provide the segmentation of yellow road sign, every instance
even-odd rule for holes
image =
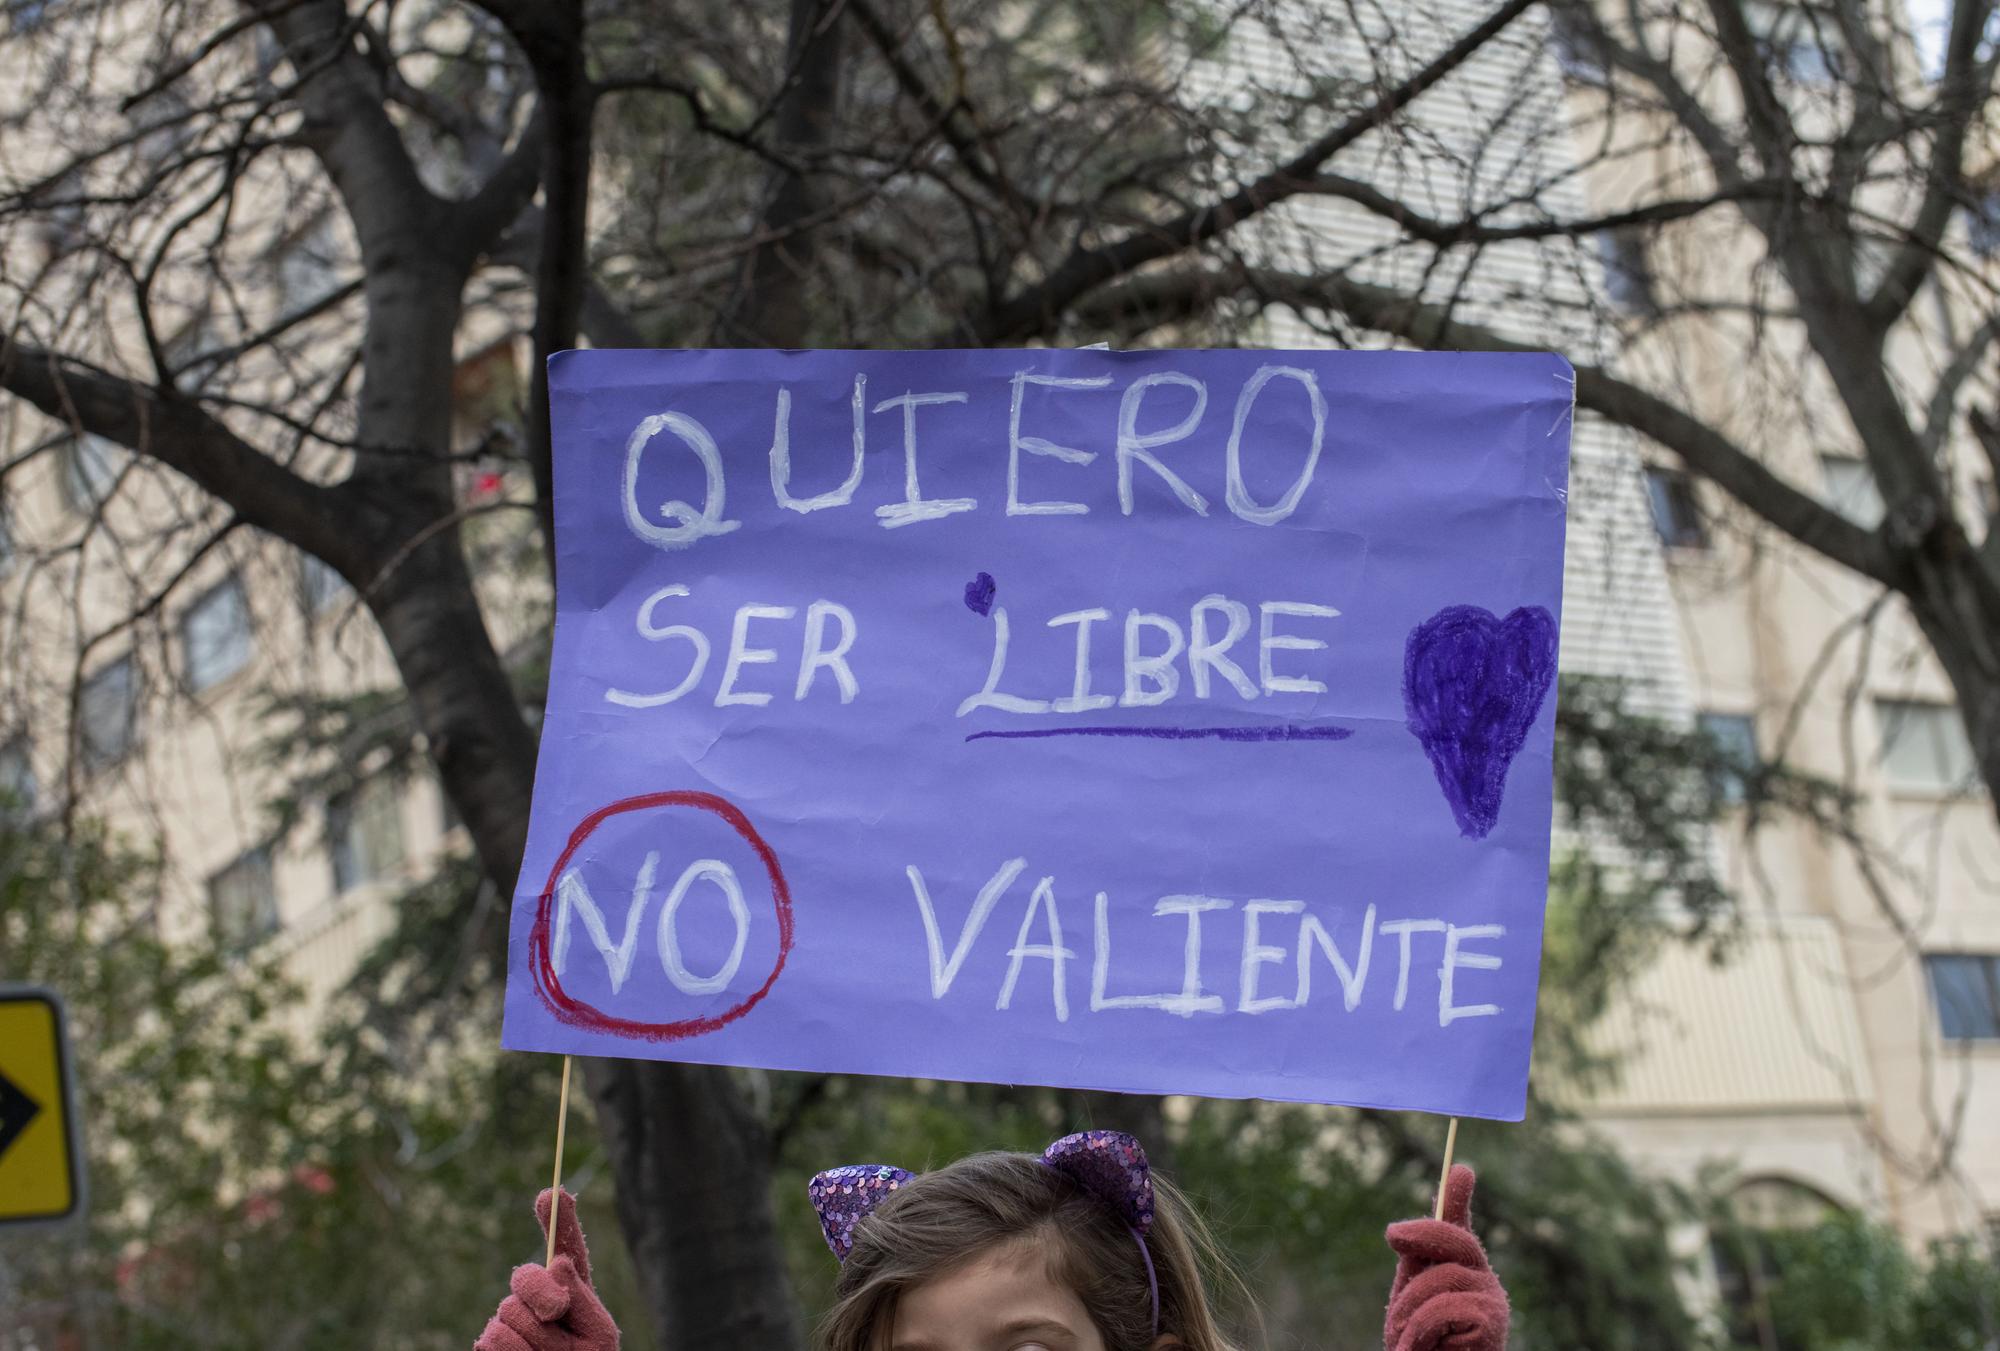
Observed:
[[[83,1172],[61,1003],[53,993],[35,988],[0,986],[0,1225],[61,1221],[80,1212],[83,1200]]]

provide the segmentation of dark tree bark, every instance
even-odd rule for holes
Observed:
[[[595,1059],[584,1062],[585,1079],[618,1185],[618,1216],[659,1331],[660,1345],[673,1351],[740,1351],[744,1348],[797,1348],[804,1344],[771,1217],[768,1128],[723,1069],[657,1062]]]
[[[53,416],[173,465],[257,525],[330,563],[352,583],[384,636],[444,789],[467,828],[488,879],[511,895],[525,846],[536,748],[517,695],[487,631],[462,548],[451,458],[453,346],[470,268],[526,206],[540,171],[549,186],[537,287],[536,478],[545,520],[549,498],[545,382],[538,367],[548,351],[573,343],[584,297],[583,225],[587,202],[591,93],[583,73],[581,16],[569,7],[499,8],[541,78],[545,150],[530,137],[479,193],[462,203],[446,203],[422,185],[384,108],[381,76],[355,48],[356,21],[334,0],[270,0],[260,11],[301,72],[302,138],[323,161],[361,243],[366,307],[354,468],[343,482],[325,487],[293,475],[167,387],[144,386],[17,346],[6,351],[0,382]],[[646,1062],[591,1063],[585,1073],[618,1180],[620,1217],[657,1325],[677,1351],[731,1351],[751,1345],[782,1351],[803,1345],[769,1199],[769,1155],[753,1110],[725,1071]]]
[[[815,155],[826,147],[835,127],[843,72],[841,0],[791,0],[784,84],[774,113],[775,151],[786,163],[772,170],[768,201],[760,219],[760,240],[746,259],[733,303],[719,324],[719,337],[725,346],[803,347],[810,338],[810,310],[819,233],[811,224],[818,200],[811,168]]]

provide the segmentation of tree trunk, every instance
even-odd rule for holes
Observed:
[[[511,896],[525,848],[536,749],[509,678],[486,629],[455,523],[449,466],[451,337],[456,321],[457,283],[437,268],[417,263],[371,275],[368,374],[362,398],[361,442],[402,451],[390,470],[364,464],[348,485],[373,520],[371,556],[354,576],[388,643],[447,795],[466,824],[486,875]],[[674,1351],[732,1351],[747,1347],[794,1351],[803,1345],[771,1210],[765,1129],[729,1075],[712,1069],[629,1061],[593,1061],[583,1066],[617,1181],[619,1217],[656,1325]]]
[[[1981,781],[1988,789],[1991,809],[2000,818],[2000,724],[2000,655],[1993,646],[1992,635],[2000,634],[2000,590],[1987,573],[1979,554],[1954,523],[1942,519],[1908,556],[1906,572],[1898,588],[1910,606],[1913,618],[1931,645],[1954,691]]]
[[[774,170],[759,225],[763,240],[748,256],[731,309],[721,317],[719,338],[727,346],[797,347],[808,340],[819,235],[812,222],[818,196],[811,171],[813,157],[826,148],[836,121],[843,73],[841,9],[836,0],[791,0],[786,59],[786,80],[773,122],[777,150],[791,159],[793,168]]]
[[[804,1345],[770,1203],[769,1148],[765,1127],[728,1071],[711,1067],[627,1060],[584,1061],[585,1080],[618,1184],[617,1208],[663,1347],[679,1351],[799,1351]]]

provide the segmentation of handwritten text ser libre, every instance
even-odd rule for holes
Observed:
[[[1120,615],[1103,606],[1067,611],[1045,620],[1046,633],[1027,652],[1028,660],[1068,666],[1044,698],[1021,692],[1020,673],[1008,674],[1024,649],[1005,606],[994,606],[990,615],[991,649],[985,682],[956,707],[960,718],[983,708],[1018,714],[1074,715],[1114,707],[1149,707],[1172,702],[1186,690],[1198,702],[1234,694],[1244,700],[1326,691],[1326,683],[1293,669],[1302,654],[1326,649],[1327,640],[1309,634],[1324,621],[1339,618],[1339,609],[1305,601],[1270,600],[1251,603],[1214,593],[1197,600],[1183,616],[1129,608]],[[605,689],[604,699],[625,708],[666,706],[702,690],[716,707],[769,705],[776,697],[802,702],[813,696],[852,704],[862,687],[855,668],[860,626],[852,607],[823,597],[802,606],[747,602],[736,609],[725,641],[693,625],[667,622],[668,602],[690,598],[689,587],[675,584],[653,591],[639,605],[635,618],[637,634],[675,654],[664,662],[678,677],[653,690]],[[724,650],[717,677],[708,676],[718,646]],[[1117,668],[1098,688],[1100,663]]]
[[[1401,1014],[1411,1000],[1414,968],[1435,964],[1438,1026],[1500,1013],[1495,1003],[1459,1003],[1463,972],[1500,970],[1503,959],[1478,947],[1504,937],[1503,925],[1458,925],[1436,918],[1380,918],[1375,904],[1344,924],[1329,925],[1299,900],[1253,899],[1240,902],[1204,895],[1165,895],[1153,905],[1153,919],[1183,927],[1180,971],[1151,973],[1156,984],[1166,975],[1169,988],[1145,992],[1113,988],[1140,974],[1121,968],[1114,982],[1113,937],[1107,893],[1098,891],[1092,905],[1088,1010],[1094,1014],[1110,1010],[1152,1010],[1186,1018],[1207,1014],[1257,1014],[1306,1008],[1313,998],[1316,967],[1325,966],[1336,980],[1344,1009],[1354,1011],[1371,992]],[[1029,889],[997,993],[996,1010],[1013,1008],[1027,962],[1047,962],[1054,1016],[1067,1023],[1071,1012],[1071,963],[1081,960],[1066,934],[1054,876],[1043,876]],[[949,948],[932,895],[919,868],[913,865],[906,872],[924,929],[931,996],[940,1002],[953,994],[988,922],[1028,865],[1023,857],[1003,863],[980,889]],[[1204,986],[1205,959],[1225,925],[1237,939],[1234,999]],[[1378,936],[1395,944],[1392,989],[1376,950]]]
[[[804,493],[795,482],[791,390],[781,386],[773,394],[773,433],[767,454],[769,489],[778,507],[800,515],[851,507],[861,491],[873,421],[875,436],[900,434],[902,473],[889,498],[872,507],[879,526],[893,530],[1002,504],[1007,516],[1069,516],[1090,514],[1090,504],[1056,495],[1061,474],[1090,471],[1106,452],[1060,444],[1036,431],[1029,390],[1037,402],[1110,389],[1113,377],[1063,377],[1022,370],[1011,378],[1008,408],[993,408],[996,491],[1004,494],[1003,504],[966,494],[970,484],[954,484],[951,495],[927,491],[922,482],[924,428],[939,406],[970,404],[970,390],[905,391],[880,400],[870,393],[864,373],[852,377],[851,450],[842,480],[820,492]],[[1266,527],[1293,515],[1315,476],[1324,448],[1329,406],[1313,372],[1299,367],[1264,364],[1234,391],[1223,450],[1223,507],[1237,520]],[[640,420],[626,441],[621,484],[622,513],[628,530],[662,551],[677,551],[741,527],[727,512],[731,483],[721,448],[705,423],[683,411],[663,411]],[[1095,472],[1109,474],[1120,514],[1131,517],[1139,490],[1166,493],[1192,515],[1210,516],[1212,502],[1170,465],[1173,450],[1197,435],[1211,402],[1208,383],[1186,372],[1160,371],[1135,378],[1120,391],[1115,415],[1107,408],[1098,441],[1112,450]],[[691,455],[702,473],[702,502],[650,500],[642,488],[654,459]],[[1250,487],[1245,460],[1254,452],[1293,475],[1284,490],[1261,502]],[[1046,487],[1024,488],[1024,468],[1040,460]],[[1255,416],[1263,426],[1287,426],[1287,434],[1245,434]],[[996,479],[1004,457],[1004,486]]]

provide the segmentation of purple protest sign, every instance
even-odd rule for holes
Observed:
[[[530,837],[513,909],[504,1043],[512,1048],[798,1069],[1360,1104],[1517,1120],[1525,1099],[1549,850],[1555,659],[1573,376],[1560,358],[1530,354],[1033,351],[609,351],[562,353],[551,362],[559,583],[555,643]]]

